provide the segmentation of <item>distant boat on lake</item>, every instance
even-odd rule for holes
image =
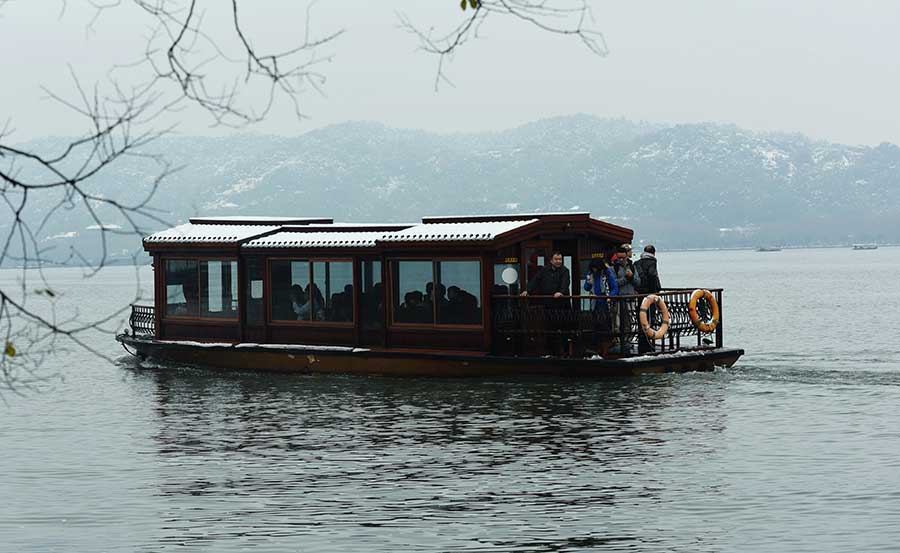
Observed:
[[[777,252],[782,250],[782,248],[777,246],[761,246],[756,249],[757,252]]]
[[[874,250],[878,248],[878,244],[854,244],[852,247],[853,250]]]

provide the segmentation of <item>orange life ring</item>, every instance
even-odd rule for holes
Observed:
[[[720,319],[720,310],[714,295],[708,290],[697,289],[693,291],[689,303],[689,315],[692,322],[701,332],[709,333],[715,331]],[[702,298],[706,299],[712,312],[710,321],[702,320],[697,310],[697,303]]]
[[[639,314],[639,322],[641,327],[648,339],[655,340],[660,340],[667,334],[670,322],[669,312],[665,301],[659,296],[652,294],[645,297],[641,304]],[[658,329],[654,329],[649,325],[648,312],[650,306],[655,304],[660,312],[662,319],[661,325]]]

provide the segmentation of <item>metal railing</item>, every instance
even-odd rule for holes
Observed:
[[[153,306],[132,305],[131,314],[129,318],[129,324],[133,335],[155,335],[155,314]]]
[[[720,308],[720,321],[715,331],[708,333],[701,332],[690,320],[689,303],[693,288],[687,289],[670,289],[659,293],[668,307],[670,324],[667,334],[660,340],[652,341],[646,338],[638,321],[640,305],[646,295],[611,296],[525,296],[498,295],[492,296],[493,353],[507,355],[560,355],[577,357],[603,352],[604,355],[627,356],[651,352],[669,352],[688,349],[722,347],[723,339],[721,318],[723,314],[722,289],[710,289]],[[658,327],[662,319],[656,309],[651,309],[649,316],[651,326]]]

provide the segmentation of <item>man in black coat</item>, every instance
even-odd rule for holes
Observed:
[[[521,296],[526,296],[530,294],[535,295],[552,296],[557,298],[569,295],[570,285],[570,274],[568,269],[563,266],[563,255],[559,252],[554,252],[550,258],[550,263],[540,268],[537,272],[530,280],[527,285],[526,291],[522,292]]]
[[[563,348],[562,333],[566,326],[567,318],[564,311],[571,310],[571,301],[562,297],[570,295],[570,285],[571,279],[569,271],[563,264],[563,255],[559,252],[553,252],[547,265],[543,266],[530,280],[521,295],[553,296],[550,298],[530,303],[534,305],[543,305],[545,310],[557,311],[557,313],[546,313],[547,347],[551,353],[558,356],[564,354]]]
[[[657,260],[655,256],[656,251],[654,245],[646,245],[639,260],[634,263],[634,267],[640,278],[640,283],[638,287],[638,292],[644,294],[657,293],[661,290],[661,286],[657,266]]]
[[[640,283],[638,287],[638,292],[642,294],[655,294],[661,291],[661,286],[657,268],[657,260],[655,256],[656,251],[654,245],[646,245],[639,260],[633,264],[635,271],[640,276]],[[655,350],[652,344],[643,332],[639,332],[638,349],[639,353],[645,353]],[[654,304],[648,310],[648,321],[654,326],[659,324],[659,312]]]

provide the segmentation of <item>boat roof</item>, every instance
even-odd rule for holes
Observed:
[[[629,229],[591,218],[588,212],[556,212],[520,214],[424,217],[421,223],[336,223],[329,218],[232,216],[226,217],[193,217],[187,223],[149,235],[144,240],[145,249],[181,248],[192,245],[206,247],[223,246],[255,249],[306,248],[374,248],[380,245],[405,248],[418,245],[487,244],[501,244],[519,238],[532,231],[568,232],[575,229],[605,236],[613,241],[629,241],[634,233]]]
[[[189,222],[193,224],[220,225],[296,225],[319,224],[332,224],[334,219],[321,217],[286,217],[264,216],[220,216],[216,217],[190,217]]]
[[[281,226],[271,225],[219,224],[198,224],[191,222],[152,234],[144,238],[144,244],[202,244],[206,243],[221,244],[233,244],[267,233],[279,230]]]
[[[280,248],[361,248],[374,247],[379,239],[384,235],[385,231],[342,231],[320,232],[301,232],[285,230],[253,239],[243,244],[242,248],[254,249],[269,248],[275,249]]]
[[[380,239],[384,242],[426,242],[439,241],[443,242],[472,241],[489,241],[493,240],[501,235],[539,221],[539,219],[534,218],[522,220],[437,223],[428,222],[424,219],[422,224],[398,231],[387,233]]]
[[[441,216],[430,216],[421,218],[423,223],[449,223],[472,222],[486,222],[509,221],[536,219],[590,219],[590,212],[571,212],[542,212],[528,213],[506,214],[482,215],[463,215]]]

